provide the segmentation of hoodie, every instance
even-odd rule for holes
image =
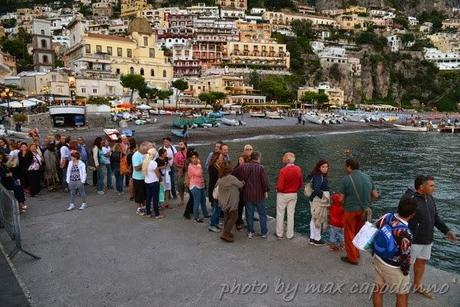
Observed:
[[[427,245],[433,242],[434,227],[435,227],[445,234],[449,231],[448,227],[440,217],[439,217],[434,199],[431,195],[424,195],[420,194],[413,188],[408,188],[408,189],[403,196],[402,199],[411,198],[415,198],[417,205],[416,214],[409,222],[409,227],[413,235],[413,244],[418,244]]]

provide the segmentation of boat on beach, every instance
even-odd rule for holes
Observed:
[[[171,133],[174,135],[181,138],[187,138],[188,136],[188,132],[185,132],[184,134],[184,130],[174,129],[173,130],[172,128]]]
[[[265,118],[266,116],[267,115],[263,112],[257,111],[250,111],[249,114],[251,117],[261,118]]]
[[[229,126],[238,126],[240,125],[238,121],[235,119],[222,118],[221,121],[222,124]]]
[[[307,114],[309,113],[305,114],[304,113],[303,118],[307,121],[315,124],[322,125],[326,124],[328,123],[324,120],[325,119],[317,115]]]
[[[283,118],[280,114],[279,112],[275,111],[267,111],[265,114],[266,118],[273,119],[283,119]]]
[[[411,126],[407,125],[393,124],[393,127],[397,130],[401,131],[418,132],[428,132],[429,130],[427,126]]]

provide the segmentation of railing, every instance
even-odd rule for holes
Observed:
[[[11,191],[7,190],[4,186],[0,184],[0,222],[8,234],[15,243],[15,249],[8,254],[8,258],[12,258],[20,251],[36,259],[40,259],[41,258],[31,253],[24,250],[22,246],[21,236],[21,232],[19,211],[19,207],[18,202]]]

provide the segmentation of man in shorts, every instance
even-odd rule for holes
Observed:
[[[428,298],[432,298],[432,294],[422,286],[426,263],[431,258],[431,250],[433,242],[434,227],[440,230],[451,242],[455,242],[457,238],[456,234],[451,230],[447,226],[438,214],[435,202],[432,195],[435,191],[435,184],[433,176],[418,175],[415,179],[414,188],[409,188],[401,199],[414,199],[417,203],[416,214],[409,224],[410,229],[413,235],[412,258],[415,259],[414,266],[414,281],[413,285],[415,292],[423,295]]]

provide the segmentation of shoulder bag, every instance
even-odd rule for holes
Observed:
[[[366,208],[364,207],[358,192],[355,185],[354,181],[351,175],[349,175],[355,194],[359,202],[359,204],[362,210],[361,220],[364,222],[369,221],[371,221],[372,217],[372,209],[369,207]]]

